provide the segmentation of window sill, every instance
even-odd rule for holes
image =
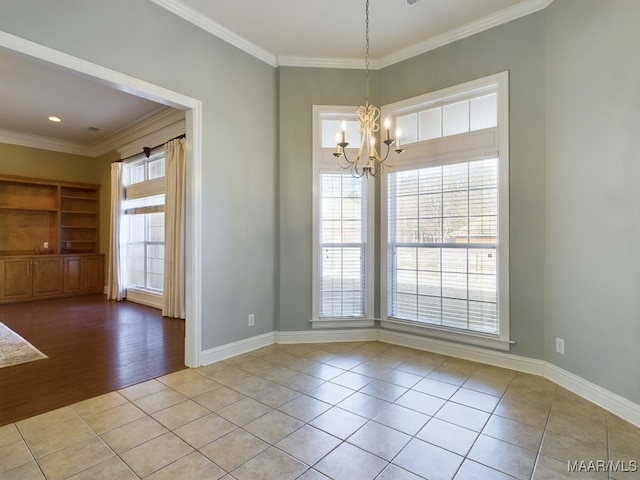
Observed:
[[[126,288],[126,296],[127,300],[135,303],[139,303],[148,306],[159,309],[162,309],[163,299],[163,294],[158,292],[137,288]]]
[[[347,328],[369,328],[375,326],[375,319],[359,318],[323,318],[321,319],[315,319],[310,321],[313,329]]]
[[[381,320],[381,328],[432,337],[437,339],[473,345],[486,348],[505,351],[509,351],[513,341],[492,335],[486,335],[479,333],[452,330],[435,326],[390,318]]]

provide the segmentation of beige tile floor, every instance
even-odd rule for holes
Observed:
[[[369,342],[324,344],[274,345],[201,368],[181,371],[0,428],[0,479],[191,479],[284,480],[349,479],[407,480],[414,479],[499,480],[514,479],[640,479],[639,472],[568,472],[568,462],[613,461],[619,470],[640,460],[640,430],[547,380],[521,373],[383,343]]]

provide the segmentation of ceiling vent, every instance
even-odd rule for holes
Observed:
[[[421,0],[405,0],[407,5],[411,6],[421,2]]]

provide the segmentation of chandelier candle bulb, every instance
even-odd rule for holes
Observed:
[[[342,122],[341,129],[342,135],[341,139],[341,143],[346,143],[346,130],[347,128],[346,121],[343,120]]]
[[[387,118],[385,121],[384,125],[386,130],[386,140],[389,141],[390,139],[390,135],[389,131],[390,127],[390,120]]]

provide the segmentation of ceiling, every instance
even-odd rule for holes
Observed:
[[[145,120],[165,112],[168,108],[159,104],[115,89],[74,72],[4,48],[0,48],[0,104],[0,142],[14,137],[25,140],[48,139],[51,146],[66,147],[69,153],[87,153],[108,139]],[[63,120],[57,124],[47,119],[53,115]]]
[[[118,90],[70,70],[0,47],[0,142],[38,146],[41,139],[42,148],[97,156],[113,148],[108,142],[131,127],[167,113],[168,107]],[[324,0],[315,2],[296,0],[149,0],[271,65],[364,68],[365,0]],[[370,45],[371,69],[380,68],[544,8],[553,0],[370,0]],[[61,123],[52,123],[47,119],[51,114],[61,118]]]
[[[286,65],[339,66],[363,69],[365,48],[365,0],[150,0],[155,3],[275,66]],[[370,54],[373,68],[386,66],[453,41],[545,8],[553,0],[370,0]]]

